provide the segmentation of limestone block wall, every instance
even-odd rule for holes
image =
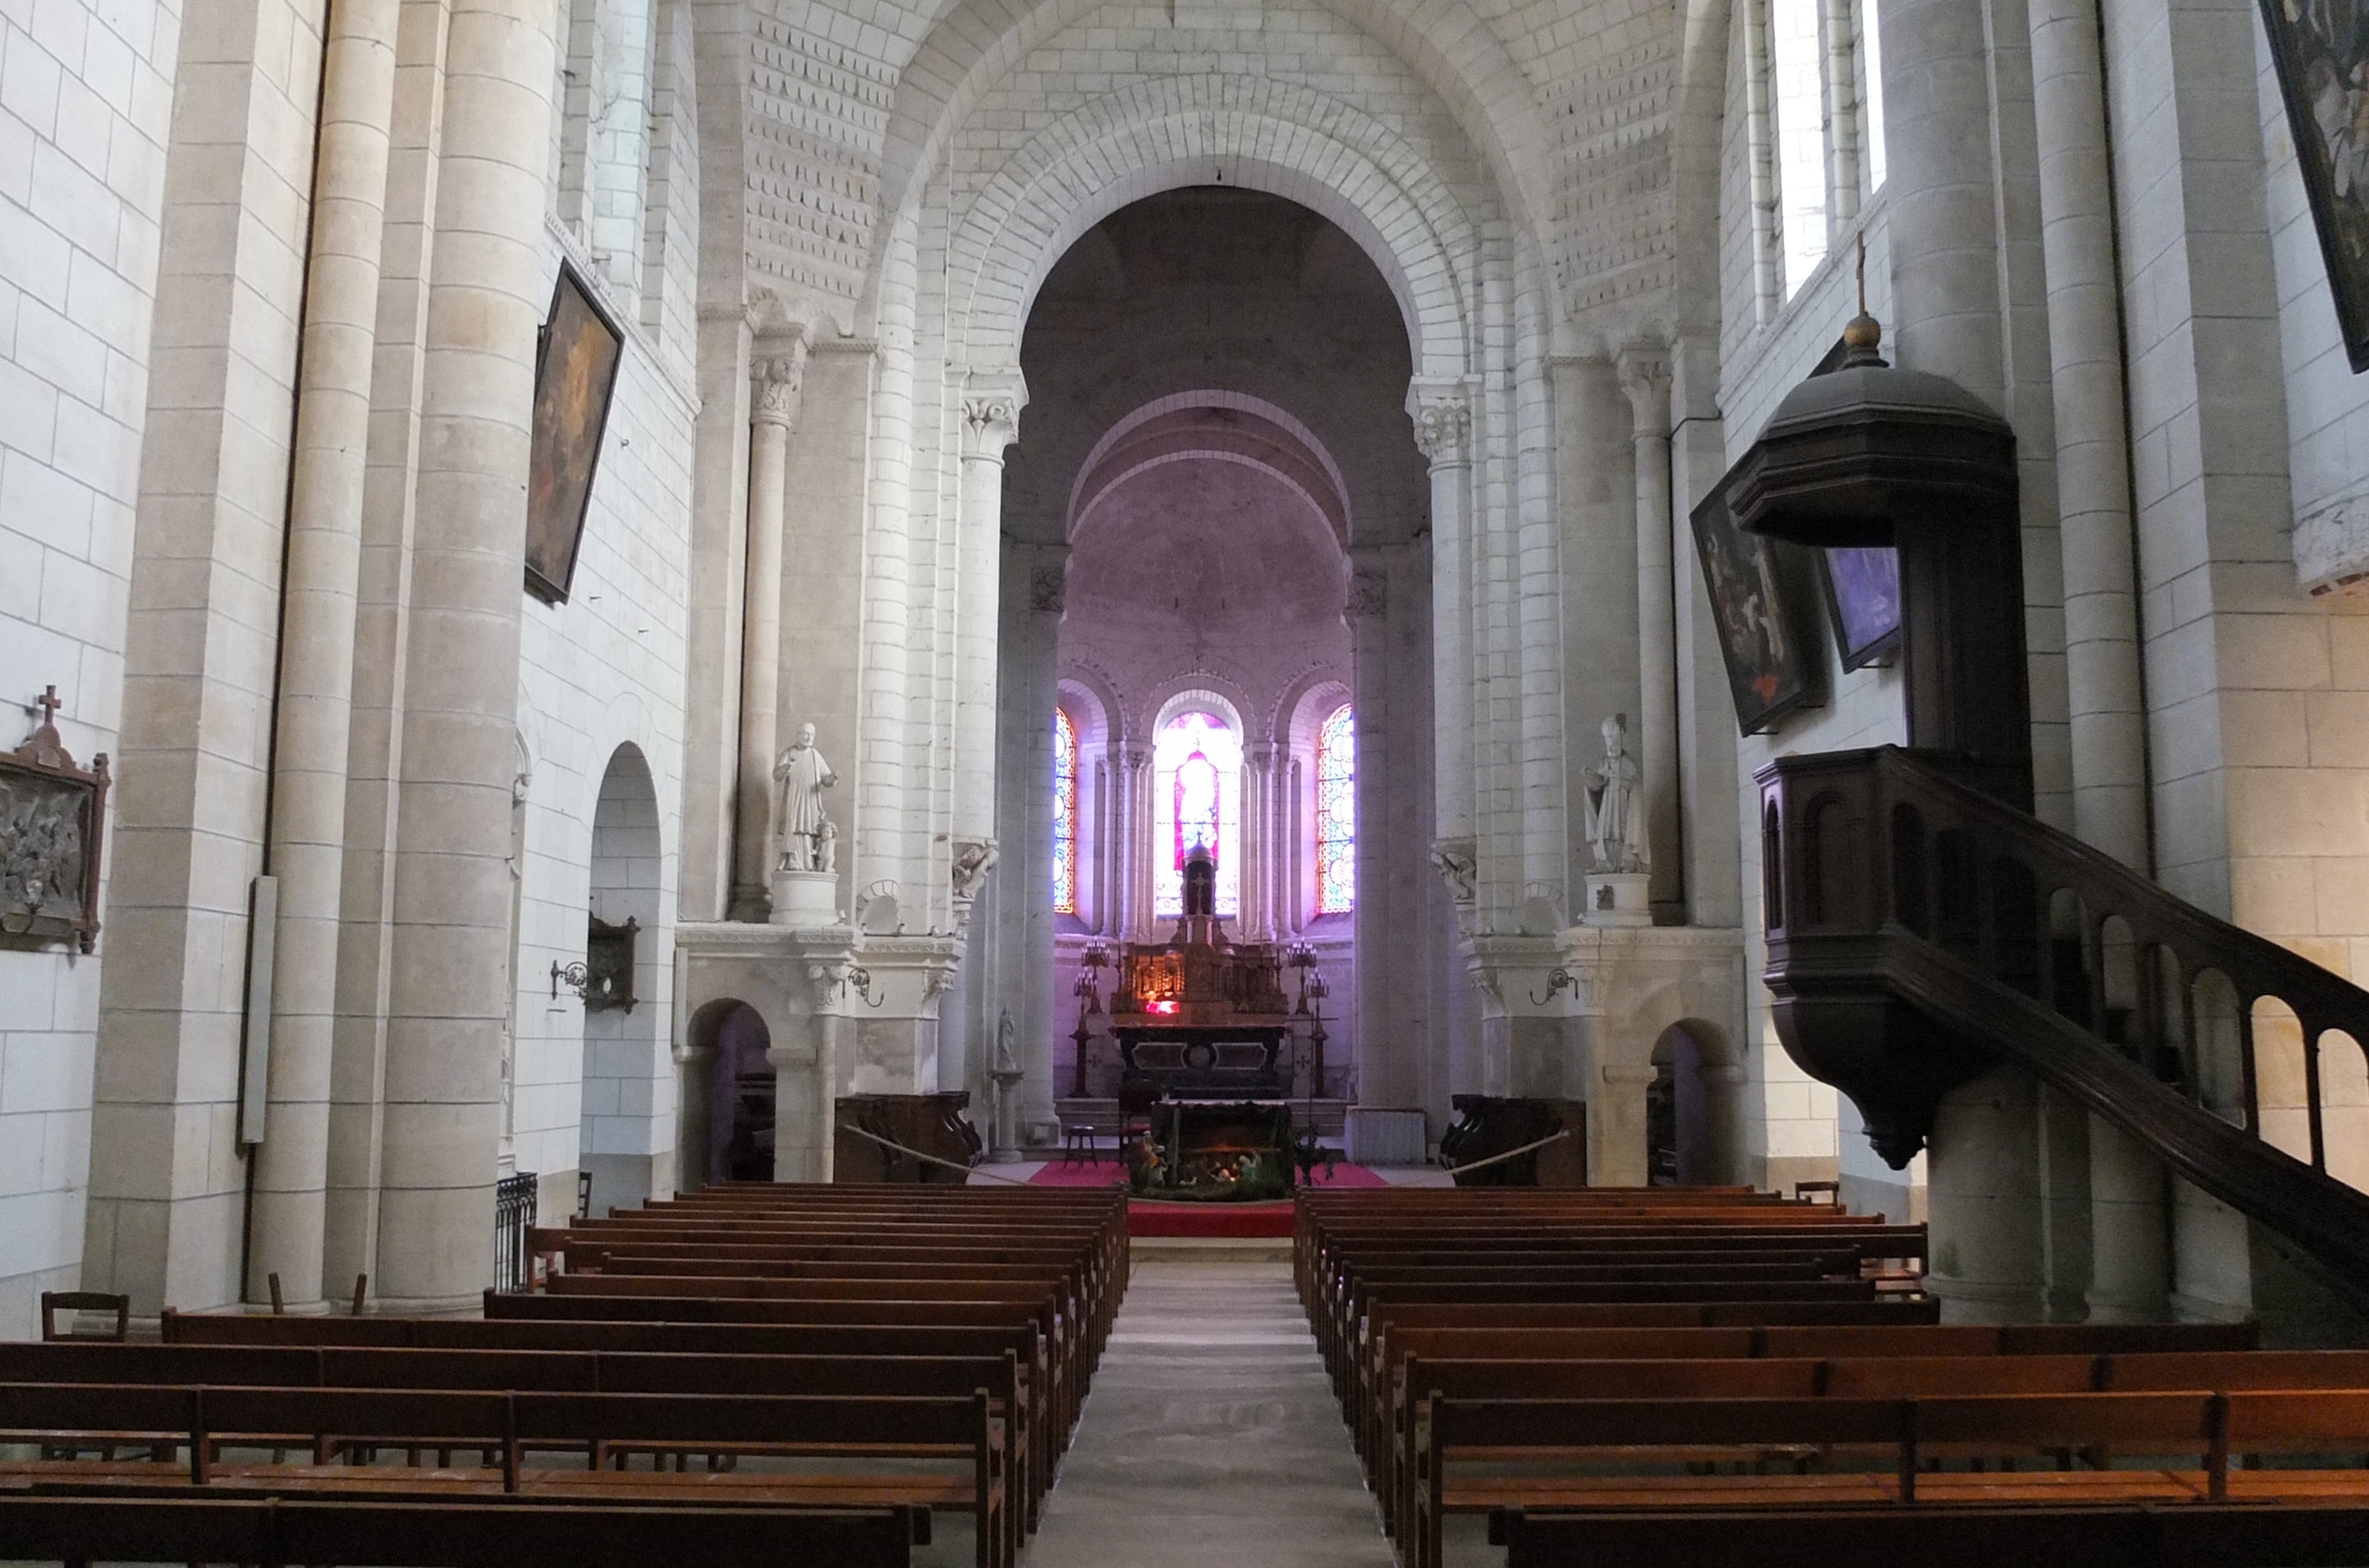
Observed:
[[[124,4],[11,7],[0,14],[0,748],[13,749],[36,722],[28,704],[52,682],[66,704],[58,728],[77,761],[120,752],[122,670],[141,437],[146,423],[151,310],[155,291],[166,148],[182,12],[175,0]],[[101,969],[113,944],[109,932],[93,957],[49,948],[0,944],[0,1338],[31,1335],[39,1292],[77,1284],[88,1176],[93,1068]]]

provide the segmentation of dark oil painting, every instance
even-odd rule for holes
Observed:
[[[1823,697],[1823,650],[1816,646],[1814,622],[1802,612],[1797,549],[1739,530],[1726,503],[1725,479],[1692,512],[1692,523],[1705,583],[1727,669],[1740,727],[1745,735],[1765,731],[1795,708],[1816,704]]]
[[[2369,369],[2369,0],[2259,0],[2291,131],[2330,282],[2335,310],[2353,372]]]
[[[1889,546],[1829,548],[1821,552],[1825,598],[1844,670],[1893,663],[1900,642],[1902,620],[1900,575],[1897,553]]]
[[[566,601],[622,353],[623,337],[571,267],[562,265],[540,344],[532,414],[525,556],[526,588],[539,598],[555,604]]]

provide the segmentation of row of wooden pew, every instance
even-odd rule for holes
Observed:
[[[2037,1551],[2057,1560],[2141,1561],[2163,1544],[2154,1516],[2173,1509],[2238,1564],[2369,1562],[2369,1352],[2261,1352],[2249,1324],[1946,1326],[1918,1285],[1923,1230],[1738,1189],[1552,1192],[1399,1189],[1303,1194],[1294,1240],[1295,1274],[1384,1520],[1409,1568],[1441,1568],[1456,1516],[1484,1516],[1511,1568],[1617,1562],[1632,1568],[1993,1562],[1999,1551]],[[2258,1535],[2219,1521],[2266,1515],[2280,1522]]]
[[[534,1235],[531,1244],[556,1268],[541,1292],[486,1296],[484,1319],[165,1314],[162,1343],[0,1344],[0,1560],[339,1562],[530,1568],[684,1560],[905,1566],[941,1513],[969,1516],[976,1568],[1014,1568],[1050,1484],[1127,1282],[1127,1245],[1123,1196],[1072,1189],[764,1185],[726,1187]]]

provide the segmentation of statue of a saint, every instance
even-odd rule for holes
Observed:
[[[1001,1011],[997,1028],[993,1069],[995,1073],[1015,1073],[1020,1072],[1013,1049],[1016,1034],[1016,1027],[1007,1007]]]
[[[961,843],[952,867],[953,894],[958,898],[974,898],[999,858],[999,850],[995,841]]]
[[[830,869],[824,864],[826,839],[836,836],[822,809],[822,792],[836,784],[836,775],[815,746],[816,727],[810,723],[801,725],[796,742],[782,753],[774,769],[773,830],[782,846],[778,868],[786,871],[812,871]]]
[[[1639,795],[1641,771],[1635,759],[1626,749],[1626,715],[1619,713],[1606,719],[1601,728],[1606,749],[1603,762],[1588,771],[1585,810],[1586,836],[1594,851],[1594,869],[1600,873],[1638,873],[1646,870],[1643,814]]]

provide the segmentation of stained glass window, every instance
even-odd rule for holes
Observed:
[[[1220,916],[1239,914],[1240,773],[1242,751],[1241,737],[1225,719],[1208,712],[1196,711],[1180,715],[1162,729],[1154,744],[1155,841],[1164,849],[1154,864],[1154,912],[1162,917],[1182,913],[1182,868],[1185,852],[1196,843],[1208,845],[1217,862],[1216,909]]]
[[[1352,706],[1344,704],[1324,719],[1317,733],[1315,774],[1317,913],[1345,913],[1353,908],[1355,892],[1355,730]]]
[[[1078,856],[1078,747],[1075,727],[1067,714],[1057,708],[1055,715],[1053,786],[1054,808],[1052,873],[1053,907],[1058,913],[1077,913]]]

